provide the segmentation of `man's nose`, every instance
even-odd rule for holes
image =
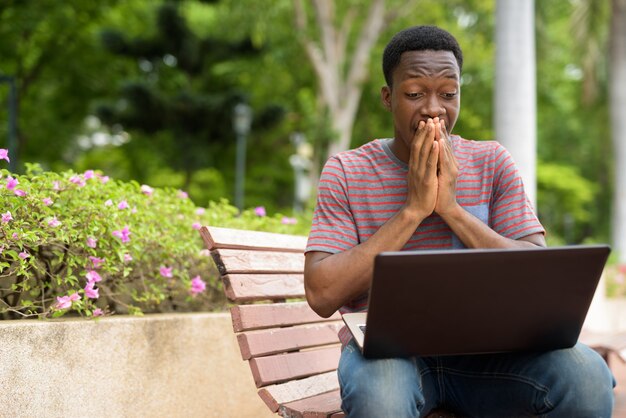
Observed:
[[[442,104],[439,97],[436,95],[429,95],[428,99],[423,102],[423,106],[421,110],[422,116],[426,118],[431,118],[440,117],[445,114],[445,108]]]

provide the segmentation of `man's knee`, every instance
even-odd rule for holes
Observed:
[[[342,407],[348,416],[363,417],[417,417],[424,403],[424,399],[421,390],[421,379],[414,363],[408,359],[386,359],[384,360],[368,360],[351,363],[349,368],[340,366],[339,377],[341,387]]]
[[[586,416],[610,417],[613,404],[613,389],[615,381],[605,361],[595,351],[584,345],[578,344],[572,348],[565,350],[559,350],[551,353],[546,364],[546,369],[549,389],[546,401],[554,408],[555,416],[588,417]]]

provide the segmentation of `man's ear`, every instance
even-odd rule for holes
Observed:
[[[381,89],[381,100],[383,104],[384,108],[391,112],[391,96],[392,92],[390,87],[388,86],[383,86]]]

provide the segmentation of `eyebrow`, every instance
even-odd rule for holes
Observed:
[[[408,70],[406,79],[417,78],[437,77],[441,77],[452,80],[456,81],[460,81],[460,76],[455,73],[445,72],[447,73],[440,76],[431,76],[427,75],[419,74],[413,71],[409,71]]]

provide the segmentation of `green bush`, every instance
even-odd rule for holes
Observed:
[[[541,221],[548,230],[548,235],[557,243],[578,243],[587,238],[588,228],[591,222],[592,206],[596,201],[595,197],[598,191],[598,186],[580,175],[579,168],[569,165],[543,162],[538,164],[537,171],[537,192],[538,210]]]
[[[56,317],[69,313],[88,317],[120,313],[136,314],[158,312],[214,310],[224,309],[226,305],[214,265],[196,230],[202,224],[307,235],[311,218],[287,218],[280,214],[266,217],[262,208],[250,209],[237,216],[238,210],[224,201],[210,203],[208,208],[198,208],[181,190],[152,188],[137,183],[116,181],[89,170],[82,174],[45,172],[35,165],[29,165],[25,175],[15,176],[5,170],[0,170],[0,198],[2,202],[0,228],[0,316],[5,319],[29,317]]]

